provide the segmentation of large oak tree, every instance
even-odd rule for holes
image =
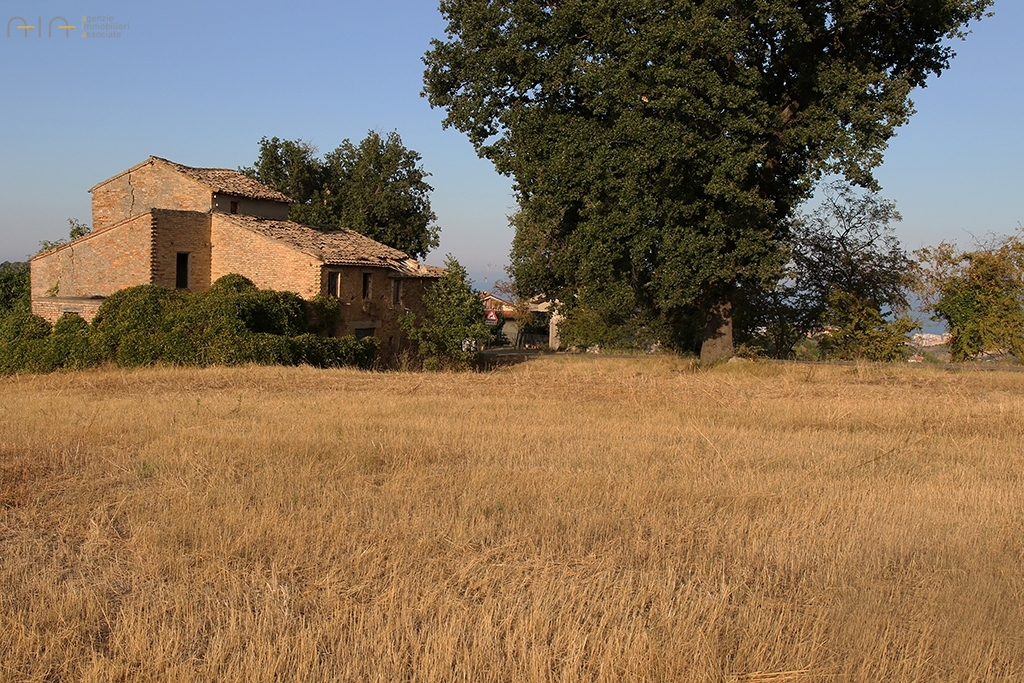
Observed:
[[[894,131],[912,115],[911,91],[948,67],[954,53],[948,40],[964,36],[967,23],[981,18],[992,0],[454,0],[443,0],[439,8],[447,21],[446,40],[435,40],[425,59],[425,92],[431,104],[448,110],[444,124],[465,131],[480,155],[493,161],[498,171],[514,178],[519,204],[511,269],[523,294],[543,293],[560,300],[569,315],[577,308],[641,321],[678,338],[696,316],[703,358],[713,360],[732,350],[732,298],[738,282],[770,278],[777,269],[793,211],[825,173],[839,173],[858,184],[874,187],[873,171]]]

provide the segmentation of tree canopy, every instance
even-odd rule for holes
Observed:
[[[519,204],[510,270],[525,294],[542,293],[560,300],[568,317],[578,310],[636,320],[683,346],[694,329],[707,359],[732,352],[732,303],[738,282],[772,279],[784,257],[779,247],[788,235],[793,208],[807,198],[821,175],[836,172],[861,185],[875,187],[872,171],[896,128],[912,114],[911,91],[948,67],[954,53],[947,39],[963,37],[968,22],[981,19],[992,0],[807,0],[443,0],[440,6],[448,33],[425,56],[425,92],[431,104],[448,111],[444,123],[466,133],[480,155],[491,160],[499,172],[513,176]]]
[[[17,309],[30,310],[30,270],[28,264],[24,262],[9,262],[5,261],[0,264],[0,319],[9,312]]]
[[[968,251],[961,251],[953,244],[944,242],[937,247],[922,249],[915,253],[918,258],[918,293],[935,320],[946,322],[950,333],[950,350],[953,361],[962,361],[988,354],[999,355],[1011,352],[1018,360],[1024,359],[1024,231],[1016,235],[993,239]]]
[[[290,210],[290,219],[324,229],[349,228],[420,259],[439,244],[439,229],[428,197],[433,188],[425,180],[429,175],[420,164],[420,154],[404,146],[399,135],[393,131],[384,138],[371,130],[358,145],[346,139],[334,150],[321,158],[312,144],[302,140],[261,139],[259,156],[253,166],[241,169],[243,173],[291,197],[295,201]]]

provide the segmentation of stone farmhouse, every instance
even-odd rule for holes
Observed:
[[[201,293],[220,277],[230,273],[242,274],[260,287],[294,292],[307,299],[322,293],[340,298],[343,318],[335,334],[380,337],[383,352],[396,350],[399,338],[398,318],[408,310],[422,316],[422,296],[427,287],[443,274],[443,269],[422,264],[399,251],[350,230],[324,232],[287,220],[290,198],[232,169],[192,168],[153,156],[91,188],[93,227],[90,234],[41,253],[30,259],[32,311],[52,322],[67,312],[77,313],[90,322],[104,299],[122,288],[148,283]]]

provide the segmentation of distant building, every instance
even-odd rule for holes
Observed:
[[[399,339],[398,319],[407,309],[422,316],[422,293],[445,271],[422,264],[401,252],[348,229],[324,232],[288,220],[290,198],[234,170],[190,167],[153,157],[92,187],[93,229],[88,235],[36,255],[31,260],[32,311],[53,322],[65,312],[74,312],[91,321],[103,300],[118,290],[145,283],[200,292],[229,272],[244,275],[259,287],[294,292],[307,299],[323,293],[341,299],[343,319],[336,333],[380,337],[386,350]]]
[[[536,297],[530,300],[528,306],[530,313],[551,313],[548,334],[541,335],[537,334],[524,335],[520,333],[519,324],[515,319],[516,311],[516,304],[485,290],[478,295],[485,309],[485,314],[496,313],[499,317],[499,324],[502,324],[501,332],[508,342],[517,345],[523,344],[530,345],[548,345],[556,351],[559,347],[558,333],[557,326],[562,317],[552,312],[551,303],[540,297]]]

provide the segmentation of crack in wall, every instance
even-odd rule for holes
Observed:
[[[128,212],[128,216],[131,217],[133,213],[135,202],[134,185],[133,187],[131,173],[129,170],[127,180],[129,188],[131,200],[130,206]]]

